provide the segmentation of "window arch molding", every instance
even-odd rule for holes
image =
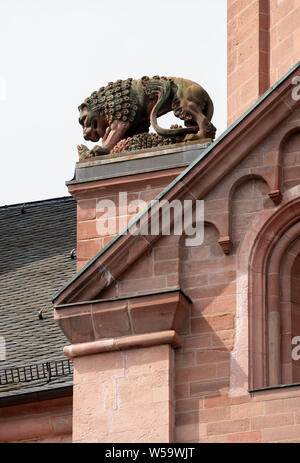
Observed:
[[[235,341],[231,359],[231,368],[230,391],[231,395],[239,395],[244,393],[248,390],[266,387],[268,382],[267,373],[268,369],[267,360],[268,348],[267,337],[268,333],[266,324],[267,308],[266,298],[267,294],[266,272],[272,255],[281,237],[290,231],[292,226],[300,221],[300,186],[295,186],[286,191],[282,203],[275,209],[269,209],[259,212],[253,220],[246,233],[240,245],[237,257],[237,274],[236,329]],[[292,241],[297,238],[291,236],[286,242],[287,246],[291,245]]]
[[[250,389],[280,384],[282,380],[281,365],[281,348],[280,341],[281,335],[280,331],[281,321],[280,292],[280,267],[284,259],[287,265],[282,268],[288,270],[288,261],[286,253],[295,240],[300,237],[300,198],[297,197],[282,205],[264,224],[254,240],[249,259],[249,286],[248,290],[249,316],[249,383]]]

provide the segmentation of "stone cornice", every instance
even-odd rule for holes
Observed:
[[[132,348],[156,346],[154,345],[170,344],[173,348],[177,348],[181,347],[181,343],[180,336],[173,330],[167,330],[167,331],[147,333],[146,334],[115,338],[91,342],[76,344],[64,347],[64,354],[71,360],[77,357],[119,350],[126,350]]]
[[[69,356],[84,355],[102,351],[124,349],[137,345],[141,346],[168,343],[178,347],[180,343],[177,333],[181,333],[183,326],[184,328],[190,301],[179,288],[167,291],[123,298],[106,300],[90,301],[83,303],[62,305],[55,308],[54,316],[55,320],[71,343],[77,345],[76,349],[67,349],[65,355]]]

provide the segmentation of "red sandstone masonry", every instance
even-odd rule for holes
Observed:
[[[214,255],[207,251],[213,249],[212,243],[218,235],[211,233],[206,234],[211,241],[210,247],[204,242],[205,251],[192,250],[181,254],[188,259],[187,264],[182,263],[181,272],[188,272],[187,276],[181,274],[181,279],[185,292],[193,299],[192,314],[198,317],[191,320],[191,335],[185,335],[183,351],[176,353],[182,359],[177,361],[178,381],[187,381],[177,385],[178,403],[177,415],[184,411],[184,405],[190,411],[195,404],[200,404],[194,411],[192,421],[197,422],[197,413],[200,430],[196,433],[192,424],[188,422],[189,418],[177,418],[177,437],[186,438],[190,431],[190,438],[202,442],[255,442],[272,441],[287,440],[288,432],[291,432],[292,441],[299,441],[300,437],[295,426],[300,417],[297,413],[297,404],[290,405],[294,412],[288,413],[281,413],[285,410],[283,405],[277,404],[277,399],[270,402],[277,412],[273,415],[265,415],[265,407],[271,406],[266,402],[252,402],[251,398],[244,397],[232,399],[227,399],[222,395],[222,389],[228,387],[229,365],[221,356],[229,355],[233,340],[232,324],[235,304],[235,295],[232,299],[230,306],[223,304],[223,310],[222,317],[215,316],[216,301],[220,301],[219,305],[221,309],[224,298],[223,292],[231,292],[230,288],[235,280],[235,270],[223,270],[221,256],[218,267],[215,263],[215,272],[209,264]],[[247,225],[251,222],[259,209],[274,207],[266,197],[268,190],[263,180],[250,180],[234,191],[232,212],[233,217],[237,217],[238,221],[233,220],[233,230],[237,227],[236,239],[242,239],[247,229]],[[218,410],[215,406],[231,408],[228,420],[210,422],[205,429],[200,419],[202,404]],[[217,285],[215,293],[208,297],[209,293],[207,282],[215,283],[221,269],[225,273],[220,273],[220,278],[228,282],[223,286]],[[217,331],[211,336],[203,331],[215,323],[214,330],[220,323],[219,328],[224,328],[222,320],[231,320],[226,330]],[[194,364],[195,360],[193,353],[197,355],[196,360],[208,366],[206,379],[201,376],[201,369],[197,370]],[[248,159],[248,164],[253,158],[261,166],[261,155],[256,155],[262,150],[259,145]],[[279,425],[283,432],[283,439],[275,434],[272,440],[268,426],[276,429]],[[207,270],[205,275],[194,276],[193,272],[198,272],[202,267]],[[294,156],[294,162],[300,164],[300,154],[298,150],[299,156]],[[220,351],[212,349],[215,343],[219,344]],[[268,143],[264,142],[264,149],[268,150]],[[220,375],[220,379],[213,379],[214,375]],[[274,145],[271,139],[270,153]],[[247,220],[243,224],[243,214]],[[270,155],[266,160],[270,164]],[[261,201],[265,194],[266,201]],[[200,299],[194,299],[197,294]],[[272,160],[276,160],[274,154]],[[216,397],[210,397],[212,393]]]
[[[79,270],[98,252],[116,235],[103,234],[99,233],[101,224],[106,228],[108,224],[107,219],[101,221],[101,217],[103,213],[99,211],[99,200],[109,200],[114,202],[114,208],[104,210],[109,216],[111,220],[115,219],[117,233],[126,226],[129,221],[139,212],[138,207],[136,210],[126,211],[120,210],[119,199],[119,192],[127,192],[127,201],[128,205],[132,201],[141,200],[148,203],[158,195],[165,186],[183,170],[183,168],[171,170],[163,173],[160,178],[154,175],[147,180],[147,173],[144,182],[141,176],[136,176],[136,181],[128,181],[128,177],[122,178],[120,183],[116,185],[113,180],[115,179],[104,181],[102,187],[96,186],[94,192],[91,186],[86,191],[78,192],[71,189],[77,200],[77,270]],[[105,195],[103,195],[103,187],[105,185]]]
[[[198,442],[230,442],[234,443],[243,442],[281,442],[285,441],[298,442],[300,437],[299,430],[299,426],[296,420],[298,416],[297,405],[293,404],[293,410],[287,413],[271,414],[267,415],[266,407],[270,402],[269,401],[253,402],[251,397],[238,397],[230,398],[226,394],[205,396],[205,393],[202,398],[178,399],[177,401],[176,436],[181,438],[181,442],[191,442],[192,439]],[[271,403],[274,404],[279,400],[273,400]],[[196,423],[201,423],[198,427]]]
[[[252,428],[253,430],[269,428],[281,427],[294,424],[294,416],[293,412],[288,414],[283,414],[264,416],[257,416],[253,418],[252,419]]]
[[[63,442],[68,443],[72,442],[72,397],[55,399],[39,402],[0,408],[0,442]]]
[[[221,330],[231,329],[234,328],[234,314],[226,314],[224,315],[222,314],[218,316],[211,316],[195,318],[191,320],[191,333],[193,334],[197,333],[214,332]]]
[[[242,433],[237,433],[228,435],[228,443],[260,443],[261,441],[261,432],[244,432]]]
[[[239,0],[229,0],[228,3],[228,109],[228,126],[251,105],[268,87],[268,70],[267,66],[268,42],[267,38],[268,28],[266,2],[258,0],[251,1],[246,4]]]
[[[228,29],[228,39],[227,43],[228,51],[228,126],[249,108],[248,107],[258,99],[260,95],[281,78],[299,60],[300,52],[300,0],[283,0],[279,2],[275,0],[254,0],[247,2],[240,0],[229,0],[227,13]]]
[[[268,199],[270,182],[275,171],[274,166],[278,159],[273,153],[279,150],[280,141],[293,119],[286,120],[239,165],[218,184],[208,195],[210,220],[206,228],[205,244],[198,248],[189,249],[176,237],[164,237],[141,258],[108,290],[101,293],[101,298],[111,294],[140,294],[147,289],[166,288],[166,285],[180,286],[192,300],[189,323],[182,337],[183,346],[175,354],[176,381],[175,385],[176,413],[176,440],[180,442],[250,442],[290,440],[300,441],[299,427],[299,388],[232,397],[228,396],[231,370],[229,361],[237,338],[236,326],[240,320],[234,318],[237,306],[236,287],[240,276],[237,272],[237,253],[247,230],[259,212],[265,209],[275,210],[275,204]],[[134,397],[125,373],[124,356],[118,351],[108,362],[90,357],[77,372],[83,384],[75,384],[74,393],[86,398],[74,409],[82,434],[77,436],[78,441],[86,441],[90,426],[101,430],[100,434],[88,434],[95,440],[136,441],[143,439],[137,428],[143,428],[145,415],[157,433],[151,437],[158,439],[166,430],[166,422],[158,424],[159,412],[167,412],[169,406],[166,399],[168,376],[166,372],[150,368],[140,350],[131,365],[130,374],[137,386],[138,396]],[[233,241],[233,247],[230,255],[224,255],[218,241],[220,234],[220,226],[228,227]],[[89,421],[89,410],[95,408],[94,398],[99,407],[99,414]],[[300,166],[300,157],[297,153],[287,166]],[[228,203],[228,214],[223,214],[221,205]],[[133,399],[138,402],[140,415],[132,405]],[[157,398],[163,399],[162,407],[157,406]],[[282,156],[283,175],[287,167]],[[80,406],[85,406],[85,413],[81,413]],[[281,154],[285,154],[286,149],[283,145]],[[265,162],[268,169],[261,170]],[[92,217],[85,222],[94,222]],[[298,397],[291,398],[292,393]]]
[[[79,357],[74,360],[74,428],[73,441],[78,442],[168,442],[174,440],[174,420],[173,369],[172,348],[168,345],[163,345],[118,352],[114,352],[91,355],[86,357]]]
[[[300,53],[299,49],[300,19],[300,4],[299,0],[278,2],[274,0],[270,0],[270,53],[271,85],[274,83],[296,63],[299,59]]]
[[[185,248],[182,241],[179,247],[178,237],[171,236],[163,237],[148,255],[144,257],[118,281],[119,294],[131,294],[145,291],[145,284],[152,289],[166,287],[167,282],[178,283],[188,296],[192,298],[191,317],[188,331],[183,337],[183,347],[175,353],[176,377],[176,440],[182,442],[256,442],[290,440],[300,441],[300,436],[297,432],[300,418],[298,411],[298,398],[289,398],[277,400],[279,392],[275,391],[271,400],[258,395],[229,398],[226,393],[229,386],[230,372],[229,358],[234,344],[235,332],[234,318],[236,305],[236,255],[239,245],[253,219],[260,210],[274,208],[274,204],[268,198],[269,190],[265,179],[246,176],[231,193],[232,235],[234,243],[231,255],[225,256],[217,242],[218,232],[212,224],[206,227],[205,242],[200,248]],[[238,173],[243,178],[245,166],[252,169],[262,167],[264,159],[267,166],[272,166],[278,158],[276,149],[284,131],[280,127],[274,136],[260,144],[248,157],[246,162],[223,180],[209,196],[211,210],[221,194],[228,195],[232,183]],[[293,167],[300,166],[300,154],[295,151],[287,163],[294,162]],[[282,430],[282,437],[275,433],[272,441],[272,430]],[[178,255],[180,255],[180,266],[178,270]],[[291,119],[282,124],[290,124]],[[212,408],[211,414],[205,411]]]

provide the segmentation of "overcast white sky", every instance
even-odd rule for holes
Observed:
[[[0,0],[0,140],[1,160],[0,205],[20,203],[69,195],[64,182],[72,178],[78,156],[76,146],[82,143],[94,146],[84,141],[78,119],[78,105],[95,90],[109,82],[130,77],[137,78],[147,75],[162,75],[188,78],[200,84],[207,90],[214,102],[215,110],[213,121],[219,136],[226,128],[226,0],[125,0]],[[167,128],[174,119],[165,115],[159,122]]]

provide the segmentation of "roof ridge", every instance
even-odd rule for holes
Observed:
[[[50,198],[41,200],[31,201],[24,202],[11,204],[0,206],[0,210],[3,209],[22,207],[23,205],[28,206],[34,206],[38,205],[42,203],[45,204],[45,203],[58,202],[62,202],[70,200],[75,201],[73,197],[71,195],[67,196],[53,198]]]

